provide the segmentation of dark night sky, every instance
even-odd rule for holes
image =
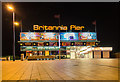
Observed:
[[[58,3],[49,2],[51,3],[37,2],[36,3],[30,2],[32,3],[24,2],[19,2],[15,3],[9,3],[10,4],[11,4],[15,7],[16,21],[20,21],[22,18],[23,24],[23,31],[25,32],[32,31],[33,25],[37,24],[40,25],[58,25],[58,20],[54,18],[54,15],[59,13],[61,16],[61,24],[63,25],[67,25],[69,28],[69,25],[75,24],[76,25],[84,25],[85,27],[86,28],[82,31],[94,31],[94,25],[92,25],[92,23],[95,19],[96,20],[97,26],[97,36],[99,41],[101,41],[100,45],[103,46],[109,46],[113,47],[113,52],[117,52],[120,51],[119,44],[118,45],[119,40],[118,27],[118,17],[119,13],[118,12],[119,8],[118,7],[119,3],[113,3],[109,2],[103,3],[91,3],[93,2],[87,3],[79,2],[75,3],[71,2]],[[12,14],[13,13],[8,10],[7,9],[5,5],[8,3],[2,3],[2,37],[2,44],[3,56],[7,55],[11,55],[12,53]],[[19,45],[17,42],[18,41],[19,41],[20,26],[16,28],[16,54],[19,55]]]

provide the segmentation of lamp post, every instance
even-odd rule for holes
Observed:
[[[22,20],[20,21],[21,25],[21,33],[22,31]]]
[[[15,17],[14,8],[12,6],[8,5],[7,4],[7,8],[13,12],[13,61],[15,61],[15,25],[19,25],[19,23],[15,22]]]
[[[15,19],[15,14],[13,10],[13,61],[15,61],[15,27],[14,23]]]

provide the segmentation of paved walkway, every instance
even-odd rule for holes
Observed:
[[[62,60],[51,60],[33,61],[14,61],[16,62],[10,61],[2,61],[2,80],[118,80],[118,59],[77,59],[75,60],[66,59]]]

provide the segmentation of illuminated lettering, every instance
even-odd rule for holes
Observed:
[[[60,30],[67,30],[67,26],[65,26],[61,25]]]
[[[49,27],[48,26],[49,30],[54,30],[54,27],[50,26]]]
[[[81,27],[80,26],[76,26],[75,30],[81,30]]]
[[[44,30],[44,25],[43,26],[39,26]]]
[[[71,31],[74,27],[75,29],[75,25],[71,25],[70,28]]]
[[[49,30],[46,25],[44,26],[45,30]]]
[[[38,27],[40,26],[36,25],[33,25],[33,30],[39,30]]]
[[[74,27],[75,30],[81,30],[85,27],[83,26],[81,26],[71,25],[70,28],[71,31]]]
[[[67,30],[68,29],[67,26],[62,26],[64,25],[58,26],[45,26],[47,25],[43,26],[45,25],[41,26],[37,25],[33,25],[33,30],[60,30],[58,29],[63,30]],[[77,30],[81,30],[85,27],[83,26],[70,25],[70,30],[74,30],[73,29]]]
[[[60,26],[58,26],[56,27],[55,25],[56,30],[59,30]]]

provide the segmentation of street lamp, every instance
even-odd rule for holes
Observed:
[[[18,22],[14,22],[14,25],[19,26],[19,23]]]
[[[12,6],[8,5],[7,4],[7,8],[13,12],[13,61],[15,61],[15,25],[14,22],[15,24],[14,20],[15,22],[15,17],[14,8]]]

